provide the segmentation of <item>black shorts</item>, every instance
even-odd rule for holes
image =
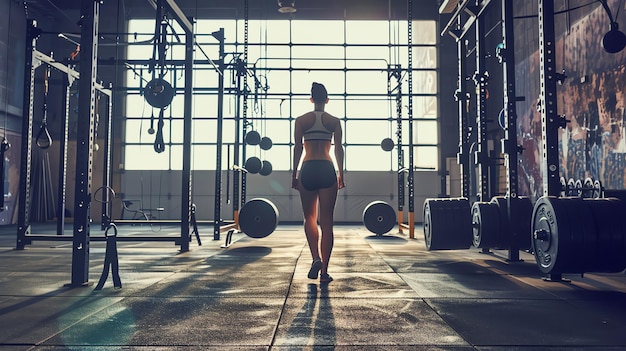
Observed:
[[[308,160],[303,162],[300,174],[300,181],[302,185],[306,190],[313,191],[325,188],[329,188],[337,184],[337,178],[333,163],[332,161],[326,160]]]

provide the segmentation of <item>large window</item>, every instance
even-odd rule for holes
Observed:
[[[417,21],[413,23],[412,126],[408,123],[408,23],[404,21],[335,21],[276,20],[272,21],[248,21],[249,98],[247,102],[248,130],[253,129],[272,139],[273,147],[265,152],[257,146],[246,146],[246,154],[269,160],[275,170],[289,170],[293,168],[291,157],[293,120],[313,108],[308,98],[312,81],[323,83],[328,88],[330,101],[326,110],[343,120],[346,170],[397,170],[397,151],[385,152],[379,146],[383,138],[395,138],[397,126],[396,91],[388,92],[399,84],[389,73],[389,67],[400,67],[402,71],[402,143],[408,144],[410,127],[413,135],[415,166],[436,169],[438,164],[436,25],[434,21]],[[183,119],[183,67],[169,67],[164,78],[179,90],[172,103],[164,112],[163,138],[166,146],[164,153],[156,154],[153,147],[155,135],[148,133],[151,123],[156,127],[159,111],[146,104],[141,94],[141,87],[153,77],[147,67],[137,64],[127,74],[127,87],[124,165],[125,169],[182,169]],[[218,41],[210,34],[224,27],[226,62],[232,62],[244,53],[244,26],[242,20],[199,20],[196,26],[197,47],[194,54],[199,63],[194,65],[192,143],[192,168],[198,170],[216,169],[217,90],[219,74],[206,58],[218,59]],[[235,140],[237,106],[236,81],[231,68],[224,72],[226,86],[223,109],[224,122],[222,169],[228,168],[229,153]],[[129,40],[139,42],[149,40],[154,30],[154,20],[131,20],[128,31],[135,34]],[[130,45],[127,57],[131,60],[147,60],[153,55],[152,45]],[[184,59],[184,47],[172,34],[167,58]],[[184,33],[174,24],[177,33]],[[403,151],[409,156],[406,144]]]

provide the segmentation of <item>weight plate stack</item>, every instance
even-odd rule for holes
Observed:
[[[513,217],[516,223],[513,227],[509,226],[507,197],[501,196],[497,196],[492,198],[491,202],[496,203],[499,209],[501,224],[501,231],[498,243],[494,248],[511,248],[511,243],[515,243],[516,247],[521,250],[528,250],[531,246],[531,219],[533,211],[533,206],[531,200],[527,197],[516,197],[511,199],[512,205]],[[511,227],[516,229],[515,237],[512,236]]]
[[[520,197],[522,196],[515,198],[513,209],[517,219],[516,229],[517,227],[517,236],[512,239],[520,250],[529,250],[531,247],[531,220],[533,212],[533,204],[529,197]]]
[[[583,273],[587,270],[585,260],[595,256],[595,251],[590,248],[590,252],[586,252],[585,244],[591,245],[597,236],[591,210],[585,205],[582,199],[573,197],[561,198],[543,196],[535,204],[532,216],[532,246],[536,261],[540,271],[547,274],[558,273]]]
[[[469,201],[467,198],[446,198],[444,199],[426,199],[423,206],[424,220],[424,234],[426,246],[428,250],[441,250],[468,249],[473,243],[472,223]]]
[[[626,219],[623,214],[626,213],[626,205],[623,201],[616,198],[599,198],[597,199],[586,199],[585,203],[591,211],[597,235],[595,242],[587,239],[585,244],[586,250],[592,247],[595,248],[593,259],[588,262],[588,271],[593,272],[615,273],[623,271],[626,267],[626,238],[624,234],[626,230]]]
[[[363,223],[368,230],[380,236],[392,230],[396,223],[397,219],[395,210],[390,205],[383,201],[374,201],[367,205],[363,212]]]
[[[473,246],[477,248],[492,248],[497,246],[499,241],[501,230],[501,218],[499,209],[497,204],[492,202],[475,202],[472,206],[471,210],[472,218],[473,242]]]
[[[263,198],[254,198],[245,203],[240,210],[238,218],[239,226],[242,232],[253,238],[262,238],[271,234],[277,227],[279,214],[277,209],[271,201]]]
[[[572,198],[563,200],[563,204],[567,211],[569,217],[571,230],[570,237],[571,250],[574,256],[569,263],[567,270],[561,273],[582,273],[591,271],[590,267],[595,259],[596,255],[596,251],[597,234],[592,212],[588,206],[586,206],[582,198]]]

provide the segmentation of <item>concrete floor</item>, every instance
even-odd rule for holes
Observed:
[[[200,227],[203,245],[191,242],[191,251],[181,254],[172,243],[138,242],[118,242],[122,289],[115,289],[110,275],[102,291],[94,289],[103,269],[105,243],[91,241],[90,286],[67,288],[71,275],[71,242],[35,242],[24,250],[15,250],[15,229],[5,228],[0,235],[0,350],[87,350],[348,350],[626,350],[626,274],[591,274],[568,276],[570,283],[543,281],[531,255],[522,252],[524,262],[507,263],[504,251],[481,255],[477,249],[429,252],[425,250],[421,229],[416,230],[416,239],[409,239],[404,233],[375,237],[359,226],[340,226],[336,228],[335,248],[329,272],[336,280],[326,286],[306,277],[311,260],[300,226],[279,226],[277,231],[264,239],[253,239],[237,233],[230,248],[220,248],[224,241],[212,241],[212,229]],[[177,227],[126,226],[120,228],[120,236],[145,235],[177,235]],[[92,237],[104,235],[101,231],[92,229]]]

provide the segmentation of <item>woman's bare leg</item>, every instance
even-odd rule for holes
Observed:
[[[334,211],[338,189],[336,183],[335,186],[319,190],[319,215],[321,231],[321,251],[322,265],[321,274],[327,274],[328,266],[333,248],[334,242],[333,221],[334,223]]]
[[[317,191],[309,191],[301,187],[299,192],[301,199],[304,217],[304,230],[313,260],[320,258],[319,241],[319,233],[317,221],[318,219],[318,202]]]

